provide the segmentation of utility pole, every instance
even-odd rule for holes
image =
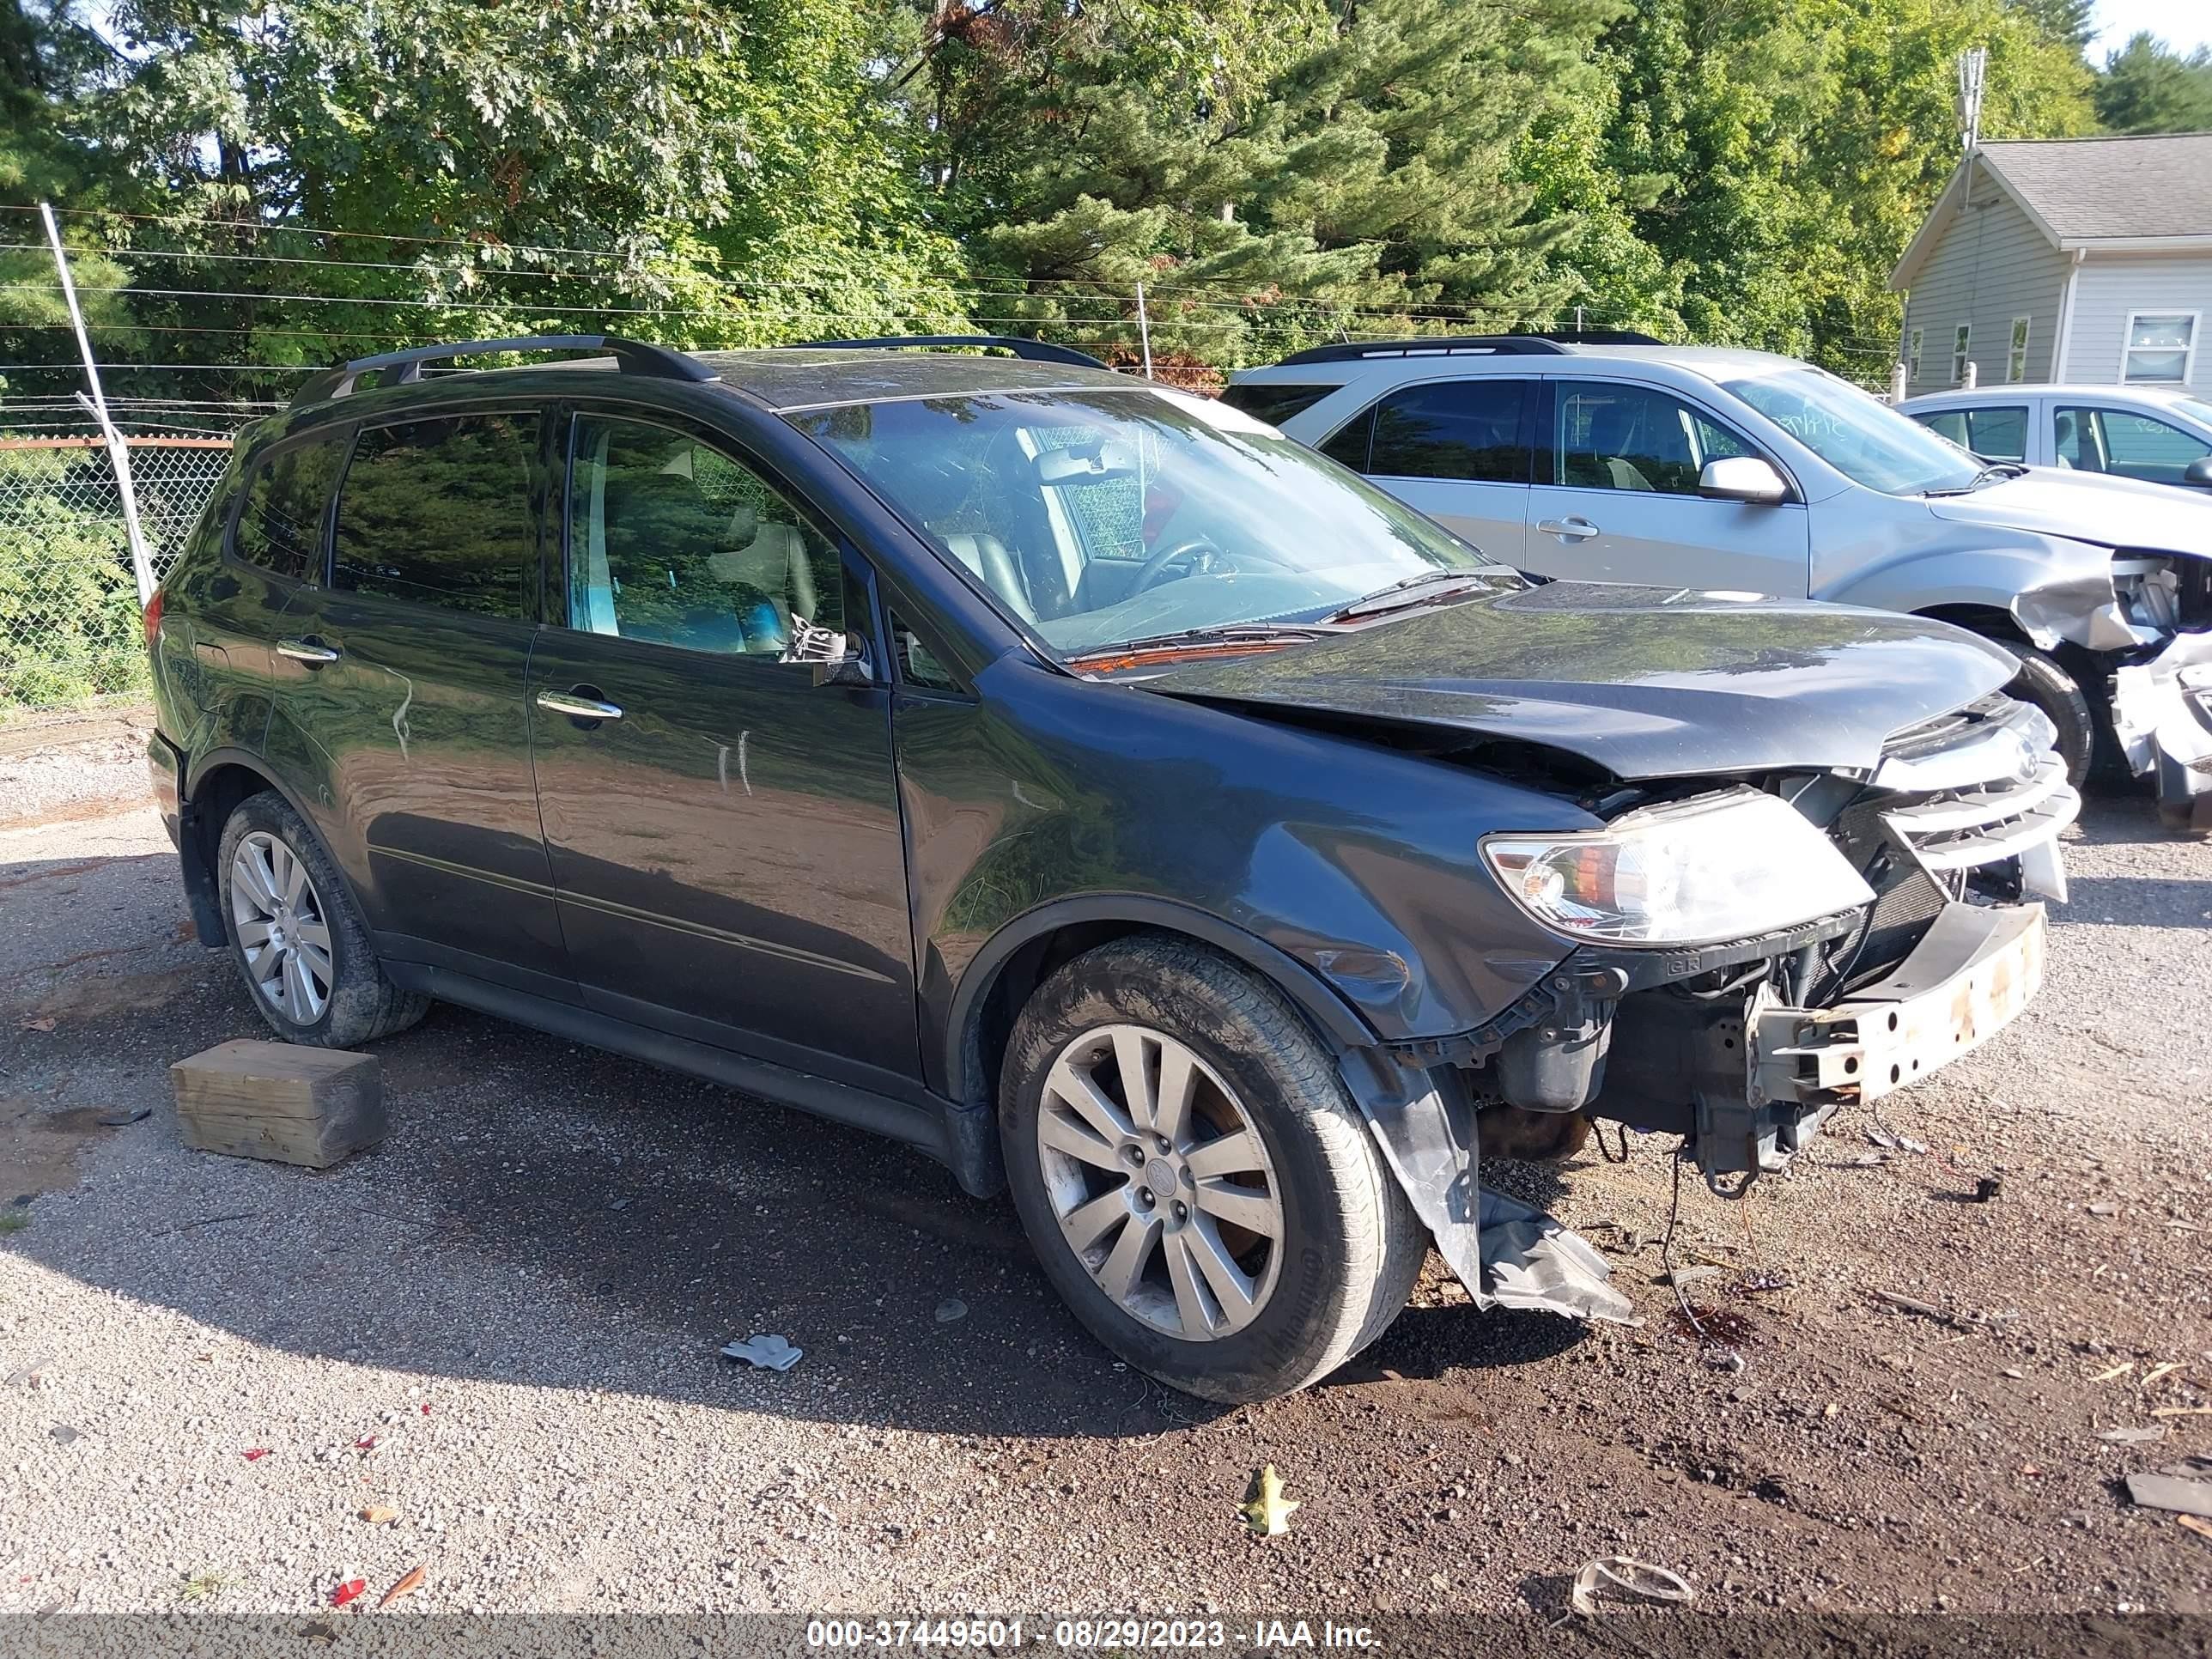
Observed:
[[[1960,126],[1966,176],[1959,210],[1963,214],[1970,205],[1974,160],[1978,143],[1978,131],[1985,88],[1988,50],[1977,46],[1962,52],[1957,60],[1958,91],[1955,107]]]
[[[76,400],[90,413],[101,429],[117,483],[141,609],[152,599],[155,582],[137,508],[127,445],[110,417],[68,261],[50,204],[41,201],[40,210],[82,361],[90,395],[79,392]]]
[[[1136,301],[1145,376],[1149,381],[1154,379],[1153,365],[1149,339],[1148,319],[1143,283],[1140,280],[1136,285]]]

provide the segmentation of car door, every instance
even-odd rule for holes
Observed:
[[[1803,598],[1809,588],[1809,535],[1806,507],[1795,498],[1774,506],[1706,499],[1697,493],[1705,462],[1735,455],[1771,459],[1717,416],[1665,389],[1635,382],[1562,378],[1546,382],[1524,566],[1549,576],[1600,581],[1702,587]]]
[[[1481,377],[1407,384],[1388,393],[1320,445],[1321,452],[1373,478],[1382,488],[1444,524],[1501,562],[1519,565],[1524,540],[1531,462],[1533,379]]]
[[[550,563],[559,603],[532,663],[531,707],[539,804],[571,969],[588,1007],[850,1082],[919,1076],[911,939],[886,688],[856,660],[834,676],[826,663],[872,635],[863,568],[783,485],[725,438],[659,411],[580,404],[566,414],[565,558]]]
[[[526,669],[534,635],[544,471],[540,456],[541,410],[512,406],[366,422],[357,434],[337,485],[328,584],[300,592],[283,622],[280,718],[270,725],[270,757],[294,778],[317,780],[310,808],[357,890],[380,951],[573,1001],[538,817],[525,697]]]

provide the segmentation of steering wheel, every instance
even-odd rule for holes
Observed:
[[[1171,566],[1187,559],[1194,561],[1189,574],[1201,574],[1221,551],[1216,544],[1205,536],[1192,536],[1175,543],[1149,556],[1133,580],[1130,592],[1131,598],[1143,594],[1159,583]]]

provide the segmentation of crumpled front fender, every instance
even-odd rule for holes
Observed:
[[[2023,588],[2011,598],[2008,608],[2015,622],[2035,645],[2048,651],[2064,641],[2096,651],[2129,650],[2158,638],[2156,632],[2130,622],[2117,596],[2108,562],[2102,568],[2053,575],[2049,580]]]
[[[1609,1263],[1587,1242],[1532,1206],[1480,1185],[1474,1105],[1455,1069],[1399,1066],[1372,1049],[1355,1051],[1345,1061],[1344,1074],[1389,1164],[1446,1261],[1479,1307],[1536,1308],[1579,1319],[1640,1324],[1627,1297],[1609,1285]]]

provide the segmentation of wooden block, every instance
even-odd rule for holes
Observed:
[[[384,1138],[388,1130],[377,1060],[372,1055],[252,1040],[234,1040],[173,1064],[170,1072],[183,1140],[191,1148],[323,1169]]]

